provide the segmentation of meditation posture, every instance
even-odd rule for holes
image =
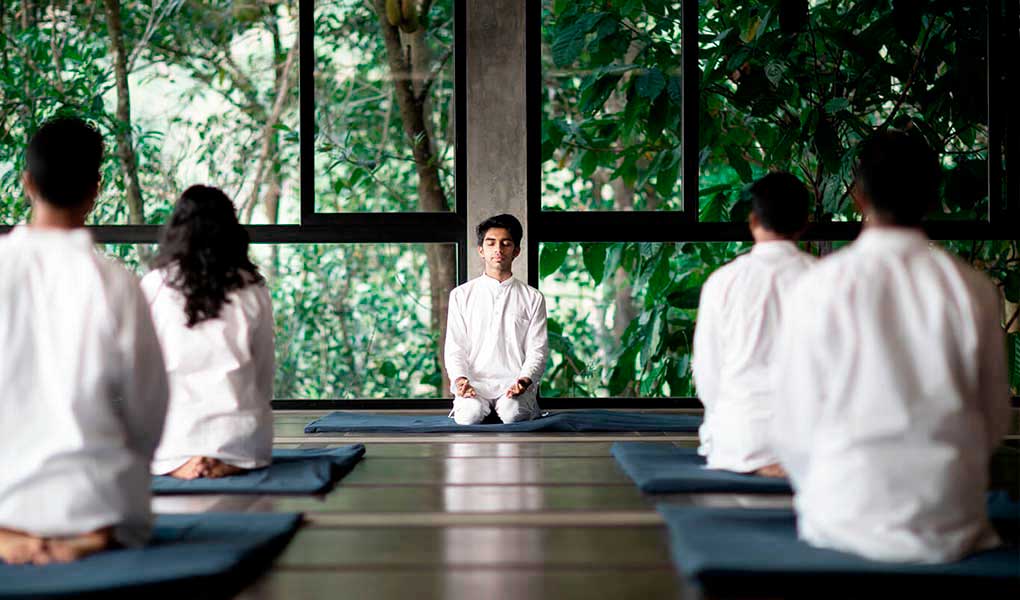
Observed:
[[[163,427],[168,391],[163,361],[145,299],[134,274],[97,254],[84,224],[99,190],[104,145],[98,130],[78,119],[64,117],[45,123],[29,141],[22,181],[32,209],[30,223],[0,237],[0,379],[4,388],[0,405],[0,561],[12,564],[66,562],[115,546],[140,546],[148,540],[151,526],[149,466]]]
[[[779,322],[785,316],[788,291],[797,278],[816,262],[814,257],[800,250],[794,242],[806,226],[809,210],[809,195],[802,183],[790,173],[769,173],[748,188],[751,204],[750,227],[755,243],[751,252],[737,258],[713,273],[702,288],[694,339],[692,366],[699,397],[705,407],[705,420],[699,431],[700,449],[710,468],[772,476],[784,476],[769,442],[771,388],[770,369]]]
[[[504,424],[538,417],[537,392],[548,354],[547,319],[544,297],[539,291],[514,278],[511,269],[513,260],[519,255],[523,229],[519,221],[511,215],[498,215],[482,222],[477,228],[478,252],[484,262],[484,274],[454,289],[450,294],[445,353],[445,364],[454,396],[452,416],[458,424],[479,424],[494,410]]]
[[[165,358],[171,393],[164,434],[152,464],[152,473],[187,479],[227,476],[271,464],[273,428],[271,404],[273,393],[274,361],[273,319],[270,296],[262,277],[248,256],[249,236],[236,218],[232,202],[220,189],[195,185],[183,192],[163,233],[154,268],[142,281]]]
[[[931,245],[920,226],[923,216],[937,200],[940,176],[939,160],[920,137],[902,132],[882,132],[862,143],[852,196],[864,215],[864,230],[852,245],[823,260],[796,283],[775,349],[774,436],[777,452],[793,483],[800,537],[813,545],[855,553],[874,560],[931,563],[956,560],[972,552],[996,546],[998,539],[988,523],[985,498],[990,455],[1007,429],[1009,406],[999,292],[989,279],[964,262]]]

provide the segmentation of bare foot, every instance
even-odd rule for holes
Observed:
[[[753,473],[756,475],[774,478],[786,478],[787,474],[783,467],[777,463],[760,468]]]
[[[110,548],[114,545],[111,528],[106,528],[76,536],[64,538],[47,538],[45,542],[46,546],[45,559],[34,561],[38,564],[45,564],[49,561],[63,563],[74,561]]]
[[[44,554],[44,540],[26,533],[4,529],[0,529],[0,561],[9,564],[26,564],[35,561],[40,555]]]
[[[205,476],[211,478],[217,478],[240,474],[247,470],[227,463],[226,463],[217,459],[208,459],[209,469]]]
[[[212,459],[199,456],[191,458],[185,463],[173,471],[167,474],[172,477],[189,480],[207,476],[210,469]]]

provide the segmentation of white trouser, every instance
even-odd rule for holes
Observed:
[[[478,397],[470,398],[455,396],[451,415],[457,424],[468,425],[481,423],[490,413],[494,408],[502,423],[511,423],[533,419],[539,415],[539,409],[537,403],[537,383],[532,385],[520,395],[510,398],[503,395],[497,398],[489,399]]]

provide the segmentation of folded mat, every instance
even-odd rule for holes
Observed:
[[[155,494],[307,494],[325,493],[339,480],[352,470],[365,453],[365,448],[361,443],[336,448],[314,449],[273,449],[273,462],[269,467],[252,470],[242,474],[219,478],[204,478],[184,480],[168,476],[153,477],[152,489]]]
[[[632,442],[617,442],[612,445],[611,452],[621,467],[644,493],[710,493],[791,494],[792,490],[788,480],[740,474],[732,472],[705,468],[705,459],[698,454],[696,448],[682,448],[666,443]]]
[[[452,418],[442,415],[410,415],[371,413],[334,412],[309,423],[305,429],[305,433],[340,432],[447,433],[468,432],[619,432],[644,431],[696,432],[702,421],[701,416],[653,413],[638,413],[601,410],[586,410],[548,413],[536,419],[509,424],[458,425]]]
[[[1016,597],[1020,590],[1020,550],[1007,546],[976,554],[954,563],[935,565],[905,564],[876,562],[841,552],[812,547],[798,539],[794,511],[779,509],[714,508],[661,505],[656,507],[668,526],[673,561],[678,570],[707,596],[718,597],[736,596],[773,597],[847,598],[884,597],[891,590],[910,590],[903,597],[946,597],[948,591],[969,598]]]
[[[178,597],[190,600],[231,597],[258,578],[266,570],[287,545],[299,526],[302,517],[298,514],[270,513],[209,513],[192,515],[161,515],[156,518],[152,541],[144,548],[106,551],[72,563],[40,566],[0,564],[0,598],[58,598],[62,597],[131,598],[153,598]]]

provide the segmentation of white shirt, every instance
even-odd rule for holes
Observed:
[[[272,409],[274,366],[274,326],[270,295],[264,284],[252,284],[229,293],[218,318],[208,319],[188,329],[184,295],[168,285],[166,270],[156,270],[143,277],[142,288],[151,306],[153,318],[166,361],[171,393],[164,434],[152,465],[153,474],[165,474],[179,467],[193,456],[211,457],[242,468],[264,467],[271,462],[273,430]]]
[[[519,378],[528,377],[536,387],[545,370],[548,353],[547,316],[544,297],[539,291],[512,277],[502,282],[484,274],[452,290],[450,295],[445,350],[445,364],[452,387],[459,377],[466,377],[474,388],[480,398],[493,399],[501,397]]]
[[[705,420],[699,431],[700,453],[705,456],[709,467],[740,472],[750,472],[779,461],[769,444],[770,403],[772,391],[770,371],[774,343],[780,321],[784,316],[788,292],[797,278],[817,262],[814,257],[799,250],[795,243],[788,241],[772,241],[754,244],[750,253],[738,257],[712,274],[702,288],[694,337],[692,366],[699,397],[705,407]]]
[[[0,526],[46,537],[76,535],[111,526],[116,540],[130,546],[142,545],[148,538],[151,524],[149,462],[161,435],[167,400],[167,383],[162,356],[145,301],[135,276],[119,265],[97,255],[87,231],[44,230],[19,227],[0,239],[0,379],[4,388],[0,400]]]
[[[776,387],[774,422],[776,447],[795,487],[800,536],[813,545],[853,552],[879,561],[946,562],[998,543],[988,524],[985,505],[989,456],[1007,430],[1009,406],[999,292],[985,276],[941,249],[932,248],[921,231],[867,228],[854,244],[826,259],[799,280],[791,294],[790,315],[782,324],[775,365]]]

